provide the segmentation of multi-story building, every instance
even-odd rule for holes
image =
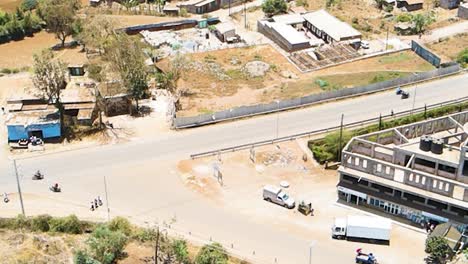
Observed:
[[[382,211],[418,224],[425,222],[450,222],[463,229],[468,223],[468,111],[439,118],[424,121],[355,137],[344,147],[342,154],[342,162],[339,169],[340,179],[337,187],[339,199],[346,202]]]

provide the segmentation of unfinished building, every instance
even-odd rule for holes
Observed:
[[[364,135],[353,138],[344,148],[342,154],[342,163],[339,169],[340,179],[337,187],[339,200],[362,207],[383,212],[399,218],[403,221],[412,224],[451,222],[460,228],[465,228],[468,223],[468,111],[439,118],[424,121]]]

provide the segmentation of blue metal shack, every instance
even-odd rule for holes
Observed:
[[[61,138],[61,129],[59,115],[56,109],[51,110],[29,111],[15,112],[9,113],[6,124],[8,132],[8,141],[17,141],[21,139],[25,139],[30,137],[35,136],[44,140],[56,138]]]

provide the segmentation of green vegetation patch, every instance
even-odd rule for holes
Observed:
[[[441,107],[427,111],[426,114],[420,113],[387,121],[382,121],[380,128],[382,130],[422,121],[428,118],[434,118],[439,117],[468,109],[468,102],[459,104]],[[313,140],[308,142],[309,149],[313,152],[314,157],[321,165],[327,161],[333,162],[338,160],[339,146],[339,130],[338,132],[334,132],[327,135],[323,139]],[[344,130],[343,134],[341,147],[343,148],[352,137],[358,136],[374,132],[379,131],[379,124],[376,124],[367,126],[350,131]]]

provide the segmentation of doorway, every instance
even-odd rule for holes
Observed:
[[[43,134],[42,130],[32,130],[34,131],[29,131],[28,134],[29,137],[35,136],[37,138],[43,139]]]

